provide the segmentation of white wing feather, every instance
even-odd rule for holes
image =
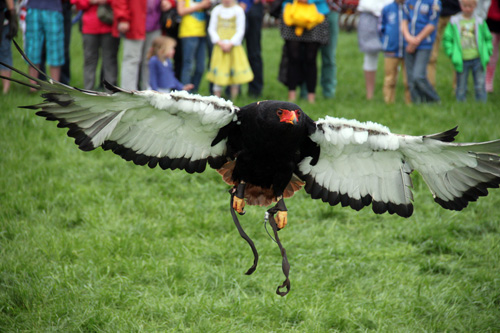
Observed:
[[[467,206],[469,201],[475,201],[479,196],[486,195],[488,187],[498,187],[500,174],[500,141],[474,144],[463,144],[444,142],[451,141],[456,134],[455,130],[428,136],[412,136],[392,134],[387,127],[373,123],[363,123],[353,120],[327,117],[316,122],[317,129],[309,138],[320,146],[320,157],[314,166],[310,157],[303,159],[299,165],[299,170],[306,182],[306,190],[314,199],[320,199],[333,205],[340,203],[358,210],[370,204],[376,213],[390,212],[407,217],[413,213],[413,201],[411,173],[414,169],[421,173],[434,196],[435,200],[445,208],[459,210]]]
[[[126,159],[142,165],[148,163],[152,168],[158,164],[163,168],[179,168],[191,172],[200,172],[204,170],[208,158],[219,158],[226,153],[225,139],[212,147],[212,143],[220,129],[234,120],[237,109],[231,102],[213,96],[207,97],[190,94],[184,91],[163,94],[152,91],[127,92],[117,88],[113,94],[82,91],[53,82],[41,84],[48,93],[44,94],[46,102],[30,107],[36,109],[42,109],[37,114],[60,122],[59,127],[69,127],[68,135],[72,136],[82,150],[92,150],[100,146],[111,150]]]

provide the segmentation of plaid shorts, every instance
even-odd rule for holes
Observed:
[[[64,54],[64,35],[63,16],[61,12],[31,8],[27,10],[26,21],[26,26],[25,41],[26,53],[29,59],[35,64],[40,64],[43,45],[45,42],[47,64],[51,66],[61,66],[65,63]]]

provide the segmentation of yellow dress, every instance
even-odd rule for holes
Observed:
[[[223,86],[248,83],[252,81],[254,76],[248,61],[244,48],[240,45],[233,46],[230,52],[223,52],[219,45],[214,45],[210,64],[210,68],[207,74],[207,80],[219,86]],[[229,40],[236,34],[236,16],[227,19],[217,16],[217,33],[221,40]]]

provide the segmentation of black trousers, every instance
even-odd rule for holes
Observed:
[[[296,90],[297,86],[306,81],[307,91],[310,93],[314,93],[316,88],[317,80],[317,55],[320,45],[320,43],[312,42],[286,41],[285,45],[288,59],[287,85],[289,90]]]
[[[253,4],[246,14],[246,27],[245,36],[248,59],[254,75],[254,80],[248,84],[248,94],[255,97],[262,95],[263,85],[263,63],[261,53],[261,37],[262,25],[264,14],[263,3],[259,3],[257,4]]]

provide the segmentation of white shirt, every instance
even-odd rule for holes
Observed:
[[[217,32],[217,25],[219,16],[225,19],[228,19],[236,16],[236,32],[234,36],[228,41],[235,45],[241,45],[244,37],[245,31],[245,14],[243,9],[239,5],[235,5],[231,7],[224,7],[221,3],[212,10],[209,24],[208,31],[210,38],[213,44],[217,44],[216,43],[221,40]]]

